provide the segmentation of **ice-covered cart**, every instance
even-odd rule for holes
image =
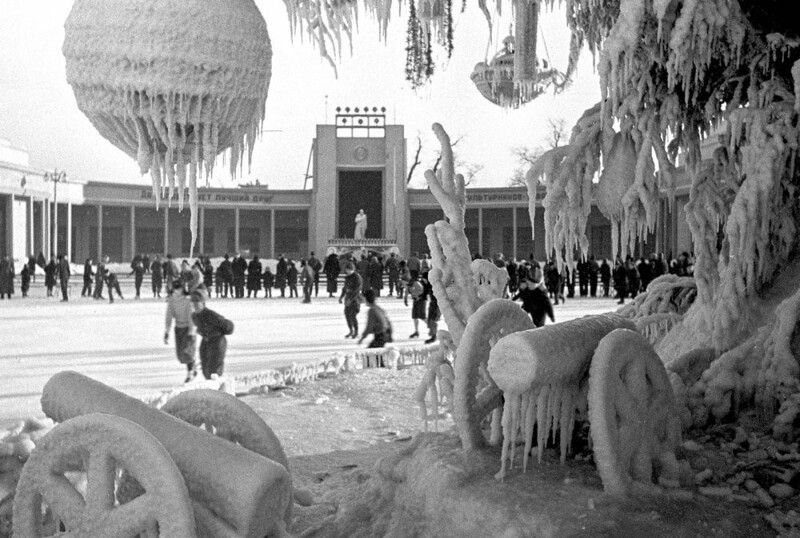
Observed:
[[[44,413],[59,424],[40,440],[23,469],[14,503],[14,536],[23,538],[53,535],[76,537],[187,537],[200,536],[256,538],[286,535],[291,513],[293,490],[285,454],[270,428],[250,409],[228,394],[205,390],[185,392],[159,410],[76,372],[61,372],[50,379],[43,390],[42,405]]]

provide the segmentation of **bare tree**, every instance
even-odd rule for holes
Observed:
[[[535,163],[546,151],[560,146],[567,138],[566,121],[562,118],[549,118],[547,121],[549,129],[548,134],[545,140],[548,147],[537,146],[533,147],[523,146],[519,146],[512,149],[512,152],[516,157],[521,166],[516,169],[509,181],[509,186],[522,186],[526,185],[525,176],[527,169]]]
[[[407,177],[407,182],[406,180],[407,185],[410,183],[414,172],[417,166],[421,164],[420,158],[420,154],[422,150],[422,143],[421,138],[418,134],[417,138],[418,146],[415,154],[414,161],[411,165],[408,172]]]

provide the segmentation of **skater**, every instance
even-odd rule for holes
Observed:
[[[195,358],[195,327],[192,320],[193,306],[189,295],[184,290],[180,282],[173,282],[174,289],[173,293],[167,297],[167,303],[164,338],[164,343],[168,344],[170,330],[174,321],[174,328],[175,350],[178,361],[186,366],[187,374],[184,382],[188,383],[197,376],[197,368]]]
[[[240,253],[237,251],[232,262],[232,281],[234,293],[234,298],[244,298],[245,279],[245,275],[248,265],[247,261],[242,258]]]
[[[323,270],[326,276],[326,288],[330,298],[338,293],[338,279],[341,269],[338,256],[335,252],[331,252],[326,258]]]
[[[222,377],[224,369],[224,363],[227,347],[226,335],[232,334],[234,329],[234,323],[218,313],[206,307],[207,296],[204,290],[198,290],[192,293],[190,297],[194,311],[192,319],[198,333],[202,338],[199,349],[199,353],[202,371],[205,378],[210,380],[214,373]]]
[[[299,272],[293,260],[289,259],[287,263],[288,267],[287,272],[287,280],[290,294],[289,296],[290,298],[295,297],[295,298],[299,297],[298,293],[297,284]]]
[[[92,266],[93,262],[92,258],[87,258],[85,261],[83,271],[83,287],[81,297],[88,297],[92,296],[92,290],[93,278],[94,274]]]
[[[316,272],[311,265],[310,262],[303,259],[301,262],[301,270],[303,285],[304,297],[302,303],[311,303],[311,294],[317,273]]]
[[[154,260],[150,265],[152,294],[154,298],[156,297],[160,298],[163,284],[163,267],[160,259],[157,255]]]
[[[140,256],[139,259],[135,259],[132,263],[132,270],[129,276],[134,274],[135,294],[135,299],[140,299],[140,292],[145,272],[144,262]]]
[[[26,297],[28,292],[30,288],[31,278],[30,268],[28,264],[24,264],[21,274],[21,284],[20,286],[23,298]]]
[[[96,270],[95,289],[93,294],[93,298],[97,300],[105,298],[102,295],[105,279],[105,265],[109,260],[108,256],[100,259]]]
[[[408,338],[415,338],[419,336],[419,320],[425,321],[427,317],[426,309],[427,307],[427,297],[425,293],[423,284],[419,281],[416,272],[411,272],[411,279],[406,289],[404,299],[405,306],[408,306],[408,296],[412,296],[412,318],[414,326],[414,331]]]
[[[314,271],[314,296],[317,297],[319,289],[319,283],[320,273],[322,269],[322,263],[315,257],[315,253],[312,251],[307,262]]]
[[[114,302],[114,292],[116,292],[119,298],[125,300],[121,292],[119,281],[117,275],[109,268],[105,268],[105,275],[106,285],[108,289],[109,298],[109,302],[112,303]],[[179,283],[180,283],[180,279],[173,281]]]
[[[360,310],[361,299],[360,292],[362,286],[361,277],[355,270],[355,265],[351,262],[345,263],[345,277],[341,294],[339,298],[339,304],[344,303],[344,313],[349,332],[344,338],[356,338],[358,335],[358,325],[357,316]]]
[[[392,325],[385,311],[375,303],[376,295],[375,290],[369,289],[364,295],[369,308],[366,327],[358,342],[359,346],[367,336],[373,334],[373,338],[367,348],[383,348],[385,344],[393,341],[392,336]],[[384,367],[383,357],[380,360],[380,367]]]
[[[53,289],[56,284],[56,274],[58,269],[55,260],[51,258],[49,263],[45,266],[44,270],[45,274],[45,285],[47,292],[47,296],[48,298],[53,296]]]
[[[425,278],[422,279],[424,290],[429,300],[428,305],[427,324],[429,332],[429,337],[424,343],[429,344],[435,342],[437,339],[438,324],[441,318],[441,312],[438,306],[438,301],[434,295],[431,283]]]
[[[402,295],[399,284],[400,264],[395,252],[391,252],[389,258],[386,263],[386,270],[388,274],[388,286],[389,290],[388,295],[393,296],[396,290],[397,295]]]
[[[285,298],[285,290],[287,282],[288,268],[288,263],[286,259],[283,254],[280,254],[277,264],[275,276],[275,287],[280,289],[281,294],[281,298]]]
[[[552,322],[555,322],[553,307],[547,292],[536,282],[530,278],[522,282],[517,293],[512,298],[513,301],[522,300],[522,309],[530,315],[534,323],[535,327],[543,327],[548,316]]]
[[[272,290],[274,283],[274,275],[271,271],[269,266],[267,264],[262,275],[265,292],[265,298],[272,298]]]
[[[233,275],[232,262],[230,261],[230,257],[228,253],[226,253],[223,260],[220,265],[218,279],[221,277],[223,286],[223,297],[226,298],[230,295],[233,298],[235,294],[233,288]]]
[[[13,262],[9,256],[5,256],[0,262],[0,299],[6,298],[11,299],[14,292],[14,279],[15,275]]]
[[[247,298],[253,297],[256,299],[261,288],[262,274],[262,265],[259,259],[258,255],[254,255],[252,260],[248,263],[247,284]]]
[[[62,296],[61,302],[65,302],[68,301],[69,280],[71,275],[70,265],[65,255],[59,254],[58,257],[57,272],[59,279]]]
[[[624,304],[627,293],[627,271],[621,260],[617,258],[613,272],[613,276],[614,286],[617,294],[618,304]]]

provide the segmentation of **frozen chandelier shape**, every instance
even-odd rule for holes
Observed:
[[[183,207],[183,189],[188,186],[193,248],[197,224],[197,179],[203,175],[209,180],[217,154],[229,149],[230,175],[236,176],[245,152],[250,162],[254,144],[263,122],[271,72],[271,46],[265,20],[252,0],[134,0],[123,2],[108,0],[76,0],[66,21],[63,51],[66,61],[67,82],[72,86],[79,107],[103,137],[137,161],[141,173],[150,173],[157,202],[168,185],[170,199],[178,187],[179,209]]]

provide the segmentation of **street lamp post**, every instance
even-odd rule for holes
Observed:
[[[53,172],[46,172],[44,175],[44,181],[52,181],[54,186],[53,195],[53,203],[54,207],[52,240],[50,253],[51,259],[55,259],[57,252],[58,217],[57,194],[57,187],[59,182],[66,181],[67,176],[66,172],[55,169]]]

